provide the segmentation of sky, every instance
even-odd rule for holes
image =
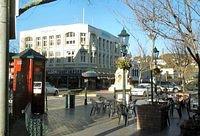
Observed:
[[[123,3],[119,0],[90,0],[90,2],[87,0],[57,0],[57,1],[50,3],[37,6],[30,9],[25,12],[21,15],[17,17],[16,22],[16,40],[12,40],[10,43],[10,50],[17,52],[19,48],[19,32],[25,30],[49,26],[58,25],[64,25],[76,23],[83,23],[83,8],[84,10],[84,23],[91,25],[97,28],[102,29],[116,36],[120,33],[124,26],[130,35],[129,46],[129,52],[134,56],[139,55],[139,50],[137,40],[142,44],[147,53],[151,53],[150,52],[152,48],[152,43],[150,39],[148,39],[147,35],[141,29],[135,20],[133,15],[129,8]],[[157,41],[156,44],[157,48],[162,52],[164,46],[161,41]],[[31,0],[20,0],[20,6],[22,6]]]

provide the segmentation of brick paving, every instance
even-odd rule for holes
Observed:
[[[171,118],[171,125],[163,130],[164,131],[156,132],[141,132],[137,130],[136,124],[136,120],[132,117],[129,121],[129,125],[128,126],[124,126],[124,122],[122,121],[118,126],[118,119],[116,116],[112,118],[109,118],[107,113],[103,113],[97,114],[93,116],[89,116],[91,108],[90,104],[86,106],[78,104],[75,109],[68,109],[62,108],[55,110],[51,110],[51,108],[48,112],[49,124],[49,129],[47,135],[50,136],[60,136],[64,135],[75,136],[105,136],[103,135],[112,136],[179,136],[180,134],[180,127],[179,127],[182,121],[188,117],[184,111],[183,119],[180,120],[177,113],[175,111],[175,114],[173,118]],[[76,98],[76,102],[82,100],[77,100],[77,96]]]
[[[65,98],[51,97],[54,99],[49,99],[48,102],[48,107],[49,109],[47,113],[48,115],[48,130],[46,135],[49,136],[106,136],[161,136],[179,136],[180,134],[180,127],[179,127],[181,123],[184,119],[188,119],[187,118],[185,111],[183,117],[181,120],[178,117],[177,113],[175,112],[176,113],[172,119],[171,117],[171,125],[163,130],[164,131],[156,132],[142,132],[138,131],[136,126],[137,126],[135,118],[133,118],[129,119],[129,124],[128,126],[124,126],[124,122],[122,120],[118,126],[118,118],[115,116],[111,118],[109,118],[107,113],[100,113],[90,117],[91,103],[86,106],[83,105],[84,97],[80,96],[76,96],[76,105],[75,109],[68,109],[64,108],[65,100]],[[20,130],[20,126],[18,125],[24,126],[23,123],[18,123],[17,125],[16,123],[14,128],[13,130],[12,128],[12,132],[11,136],[18,136],[18,134],[21,136],[26,136],[27,134],[25,133],[18,133],[24,131],[18,131]],[[21,128],[22,129],[24,129],[24,127]],[[16,128],[19,130],[14,129]]]

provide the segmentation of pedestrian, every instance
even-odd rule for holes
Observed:
[[[173,117],[174,109],[174,100],[171,98],[169,98],[169,104],[170,116]]]
[[[182,114],[181,105],[182,102],[180,98],[179,100],[180,96],[178,94],[175,102],[175,109],[177,110],[180,120],[182,118]]]

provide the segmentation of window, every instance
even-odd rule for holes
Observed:
[[[75,44],[75,40],[70,40],[72,41],[66,41],[66,44]]]
[[[50,51],[49,53],[49,57],[53,57],[54,55],[53,51]]]
[[[105,64],[105,55],[103,53],[103,67]]]
[[[109,41],[107,39],[106,46],[107,52],[109,52],[109,49],[108,51],[109,47]]]
[[[32,46],[32,44],[29,44],[29,43],[24,46],[27,48],[31,48]]]
[[[49,61],[49,63],[54,63],[54,58],[50,58]]]
[[[67,57],[67,61],[70,62],[72,62],[72,57]]]
[[[101,54],[99,54],[99,65],[101,65]]]
[[[60,57],[60,52],[56,52],[55,55],[55,57]]]
[[[101,38],[99,36],[99,48],[101,51]]]
[[[46,57],[47,57],[47,52],[46,51],[42,51],[42,55]]]
[[[117,46],[118,48],[116,41],[115,43],[115,53],[117,53]]]
[[[43,40],[43,46],[47,46],[47,36],[44,36],[42,40]]]
[[[36,46],[40,46],[41,40],[41,38],[40,37],[36,37]]]
[[[103,39],[103,50],[105,50],[105,39]]]
[[[65,34],[65,44],[75,44],[75,39],[74,41],[75,37],[75,33],[73,32],[69,32]]]
[[[86,53],[85,52],[81,52],[81,62],[86,62]]]
[[[25,40],[25,42],[32,41],[33,41],[32,37],[26,37]]]
[[[81,44],[85,44],[86,42],[86,33],[80,33],[80,42]]]
[[[67,51],[67,55],[70,55],[72,53],[69,51]]]
[[[113,57],[111,55],[110,60],[110,64],[112,67],[113,61]]]
[[[66,37],[75,37],[75,33],[73,32],[68,32],[67,34],[66,32]]]
[[[31,48],[32,46],[32,41],[33,41],[32,37],[26,37],[25,40],[25,47],[27,48]]]
[[[138,77],[139,76],[138,69],[133,69],[132,72],[132,76],[135,77],[135,76]]]
[[[111,41],[110,44],[110,52],[112,52],[113,45]]]
[[[90,63],[93,63],[93,53],[91,51],[90,58]]]
[[[86,35],[86,33],[81,33],[80,35],[85,37]]]
[[[59,45],[61,44],[61,35],[56,35],[56,44]]]
[[[60,57],[59,59],[58,57],[56,60],[57,63],[60,63],[61,61]]]
[[[50,46],[54,45],[54,36],[49,36],[49,44]]]
[[[109,56],[108,54],[106,60],[107,64],[105,65],[109,66]]]

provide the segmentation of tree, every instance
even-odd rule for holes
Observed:
[[[135,60],[138,62],[139,72],[140,70],[139,75],[139,81],[140,83],[143,73],[148,72],[150,68],[150,63],[149,62],[151,61],[151,57],[149,56],[144,55],[142,56],[143,55],[135,57],[134,56],[134,60]]]
[[[198,100],[199,110],[200,108],[200,59],[199,55],[198,50],[200,46],[200,38],[199,34],[200,28],[200,1],[198,0],[179,0],[175,1],[171,0],[124,0],[124,3],[131,9],[135,16],[138,22],[143,29],[149,33],[152,33],[172,42],[176,41],[181,43],[180,45],[187,49],[190,54],[197,64],[199,69],[198,74]]]
[[[174,68],[180,73],[179,77],[181,77],[182,81],[183,91],[185,91],[186,77],[185,79],[187,69],[189,65],[190,65],[192,61],[191,56],[189,56],[189,55],[186,48],[185,47],[180,45],[181,44],[177,42],[173,42],[175,43],[169,48],[167,49],[169,50],[172,57],[172,61],[173,61],[175,67]]]
[[[19,9],[19,15],[20,15],[29,9],[35,6],[38,6],[39,5],[48,3],[56,1],[57,0],[32,0],[25,5],[24,6],[24,7]]]

